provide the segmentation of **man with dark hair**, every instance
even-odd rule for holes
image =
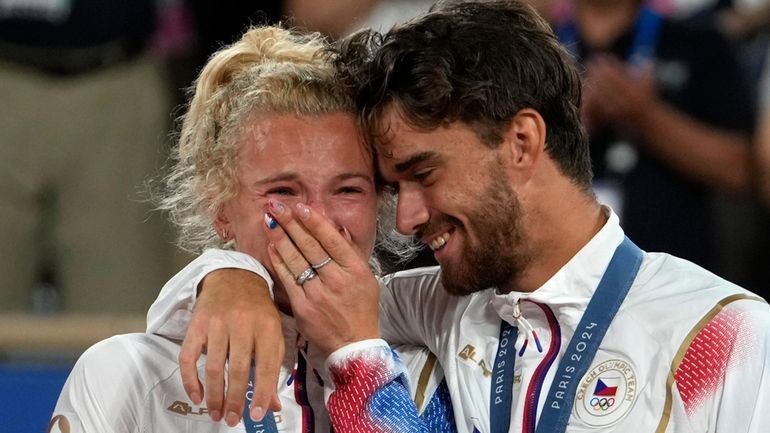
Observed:
[[[398,424],[400,419],[414,411],[404,386],[389,367],[390,357],[384,342],[423,345],[435,354],[444,371],[458,432],[657,431],[759,432],[770,422],[766,396],[770,365],[770,308],[760,298],[686,261],[665,254],[643,252],[625,236],[613,211],[597,202],[591,190],[587,143],[579,121],[580,81],[572,63],[548,27],[530,8],[514,0],[439,4],[431,12],[380,37],[359,34],[344,46],[346,75],[359,89],[359,106],[370,144],[376,148],[382,179],[398,192],[397,229],[431,247],[440,266],[400,272],[382,279],[379,318],[364,314],[377,284],[364,263],[356,263],[343,236],[320,213],[303,206],[269,215],[279,223],[265,229],[275,249],[271,260],[289,295],[304,337],[330,356],[325,363],[334,385],[327,404],[336,431],[426,431],[431,426]],[[232,284],[224,291],[204,281],[201,295],[207,305],[195,312],[190,340],[226,349],[227,341],[270,341],[257,330],[240,327],[238,317],[250,314],[250,307],[240,305],[213,319],[211,304],[232,305]],[[194,298],[197,287],[181,287],[153,307],[150,330],[186,327],[186,315],[174,315]],[[238,396],[228,396],[225,406],[236,407]],[[228,267],[220,261],[204,269]],[[222,338],[222,322],[232,334]],[[314,279],[296,278],[310,272]]]

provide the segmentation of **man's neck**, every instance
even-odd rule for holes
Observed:
[[[522,292],[533,292],[542,286],[581,250],[601,229],[606,223],[608,218],[598,202],[590,195],[570,185],[561,190],[542,191],[543,196],[551,197],[546,203],[525,216],[524,226],[529,227],[527,234],[527,252],[531,260],[521,275],[513,283],[509,289]]]
[[[612,0],[592,1],[582,0],[576,2],[576,23],[584,44],[591,50],[607,50],[615,40],[632,27],[636,21],[640,8],[637,2],[633,0]]]

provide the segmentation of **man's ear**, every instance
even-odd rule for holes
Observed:
[[[545,121],[536,109],[526,108],[516,113],[503,135],[503,144],[506,148],[509,167],[513,170],[528,177],[542,156],[545,147],[546,129]]]

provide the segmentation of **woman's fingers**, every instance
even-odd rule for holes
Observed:
[[[245,404],[245,399],[250,373],[251,363],[253,348],[253,341],[248,334],[235,335],[231,333],[229,348],[227,373],[228,377],[225,399],[223,405],[223,416],[225,421],[228,426],[233,427],[239,423],[242,417]]]
[[[285,289],[290,301],[292,308],[296,316],[296,311],[301,308],[306,303],[307,298],[303,288],[296,284],[293,272],[289,269],[276,249],[275,245],[271,244],[268,247],[268,254],[275,272]]]
[[[223,416],[224,388],[224,367],[228,352],[228,340],[223,323],[219,321],[212,321],[209,326],[209,339],[207,347],[207,360],[205,369],[206,375],[206,400],[209,414],[214,421],[220,421]]]
[[[253,420],[259,420],[263,419],[267,410],[279,411],[281,408],[281,403],[276,394],[278,386],[278,377],[281,365],[279,361],[283,359],[284,352],[283,339],[281,339],[281,343],[278,347],[259,344],[259,341],[255,341],[255,353],[254,384],[252,400],[250,410],[250,415]],[[280,355],[274,356],[276,352]]]
[[[198,380],[197,364],[201,353],[206,349],[206,400],[212,419],[218,420],[224,419],[230,426],[239,423],[245,406],[245,391],[248,385],[252,355],[260,362],[255,373],[252,405],[263,408],[273,407],[280,366],[283,359],[283,340],[281,318],[269,294],[267,283],[263,278],[251,272],[238,269],[220,269],[206,275],[201,284],[199,296],[179,358],[184,387],[193,401],[199,404],[204,392]],[[227,391],[225,396],[225,375],[228,376]],[[228,369],[223,368],[227,361]]]
[[[351,266],[359,261],[359,255],[352,247],[349,233],[346,228],[337,226],[320,212],[316,212],[309,206],[298,202],[293,208],[276,201],[270,200],[270,213],[266,217],[266,225],[269,229],[281,227],[300,253],[310,265],[314,265],[317,271],[331,263],[326,260],[330,257],[334,262],[344,267]],[[279,246],[278,237],[273,237],[270,232],[268,235],[278,248],[279,253],[283,254],[284,250]],[[292,267],[291,257],[283,256],[287,263],[293,271],[302,272]]]
[[[345,267],[349,267],[359,262],[360,258],[356,252],[352,247],[349,237],[350,235],[345,227],[337,227],[320,212],[314,212],[310,206],[300,203],[295,206],[299,219],[308,232],[318,241],[325,252],[340,266]]]
[[[275,221],[281,229],[282,228],[300,254],[306,258],[308,263],[316,265],[323,262],[329,255],[315,237],[299,222],[295,213],[295,208],[287,206],[281,202],[272,199],[268,202],[270,213],[266,217],[266,224],[268,228],[275,227]],[[292,261],[287,260],[287,265],[298,274],[302,270],[295,270],[292,266]],[[278,247],[278,251],[283,253],[284,249],[280,247],[280,243],[274,242]],[[268,232],[268,237],[272,234]],[[277,239],[271,237],[271,240]],[[274,222],[270,222],[272,218]]]
[[[198,376],[197,362],[204,350],[206,344],[207,330],[201,329],[201,321],[196,321],[194,316],[189,328],[192,332],[188,332],[182,345],[178,359],[184,389],[194,404],[200,405],[204,394],[202,385]]]
[[[268,238],[271,242],[268,251],[273,250],[276,252],[280,259],[277,264],[273,259],[275,269],[284,285],[288,290],[290,286],[300,286],[313,280],[317,275],[303,254],[294,244],[281,225],[271,225],[269,219],[271,215],[266,215],[266,226],[268,229]]]

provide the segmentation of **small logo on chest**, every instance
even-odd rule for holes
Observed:
[[[477,354],[476,349],[473,345],[467,344],[460,352],[458,355],[461,359],[475,363],[481,368],[484,377],[491,377],[492,371],[488,368],[488,364],[482,359],[477,361]]]
[[[205,407],[193,407],[189,404],[185,402],[177,400],[170,405],[167,410],[183,416],[192,415],[201,415],[208,414],[208,409]]]
[[[611,425],[623,418],[632,407],[637,395],[637,384],[636,375],[633,368],[628,362],[616,359],[602,362],[587,372],[580,382],[576,395],[575,406],[575,412],[586,424],[597,427]]]

